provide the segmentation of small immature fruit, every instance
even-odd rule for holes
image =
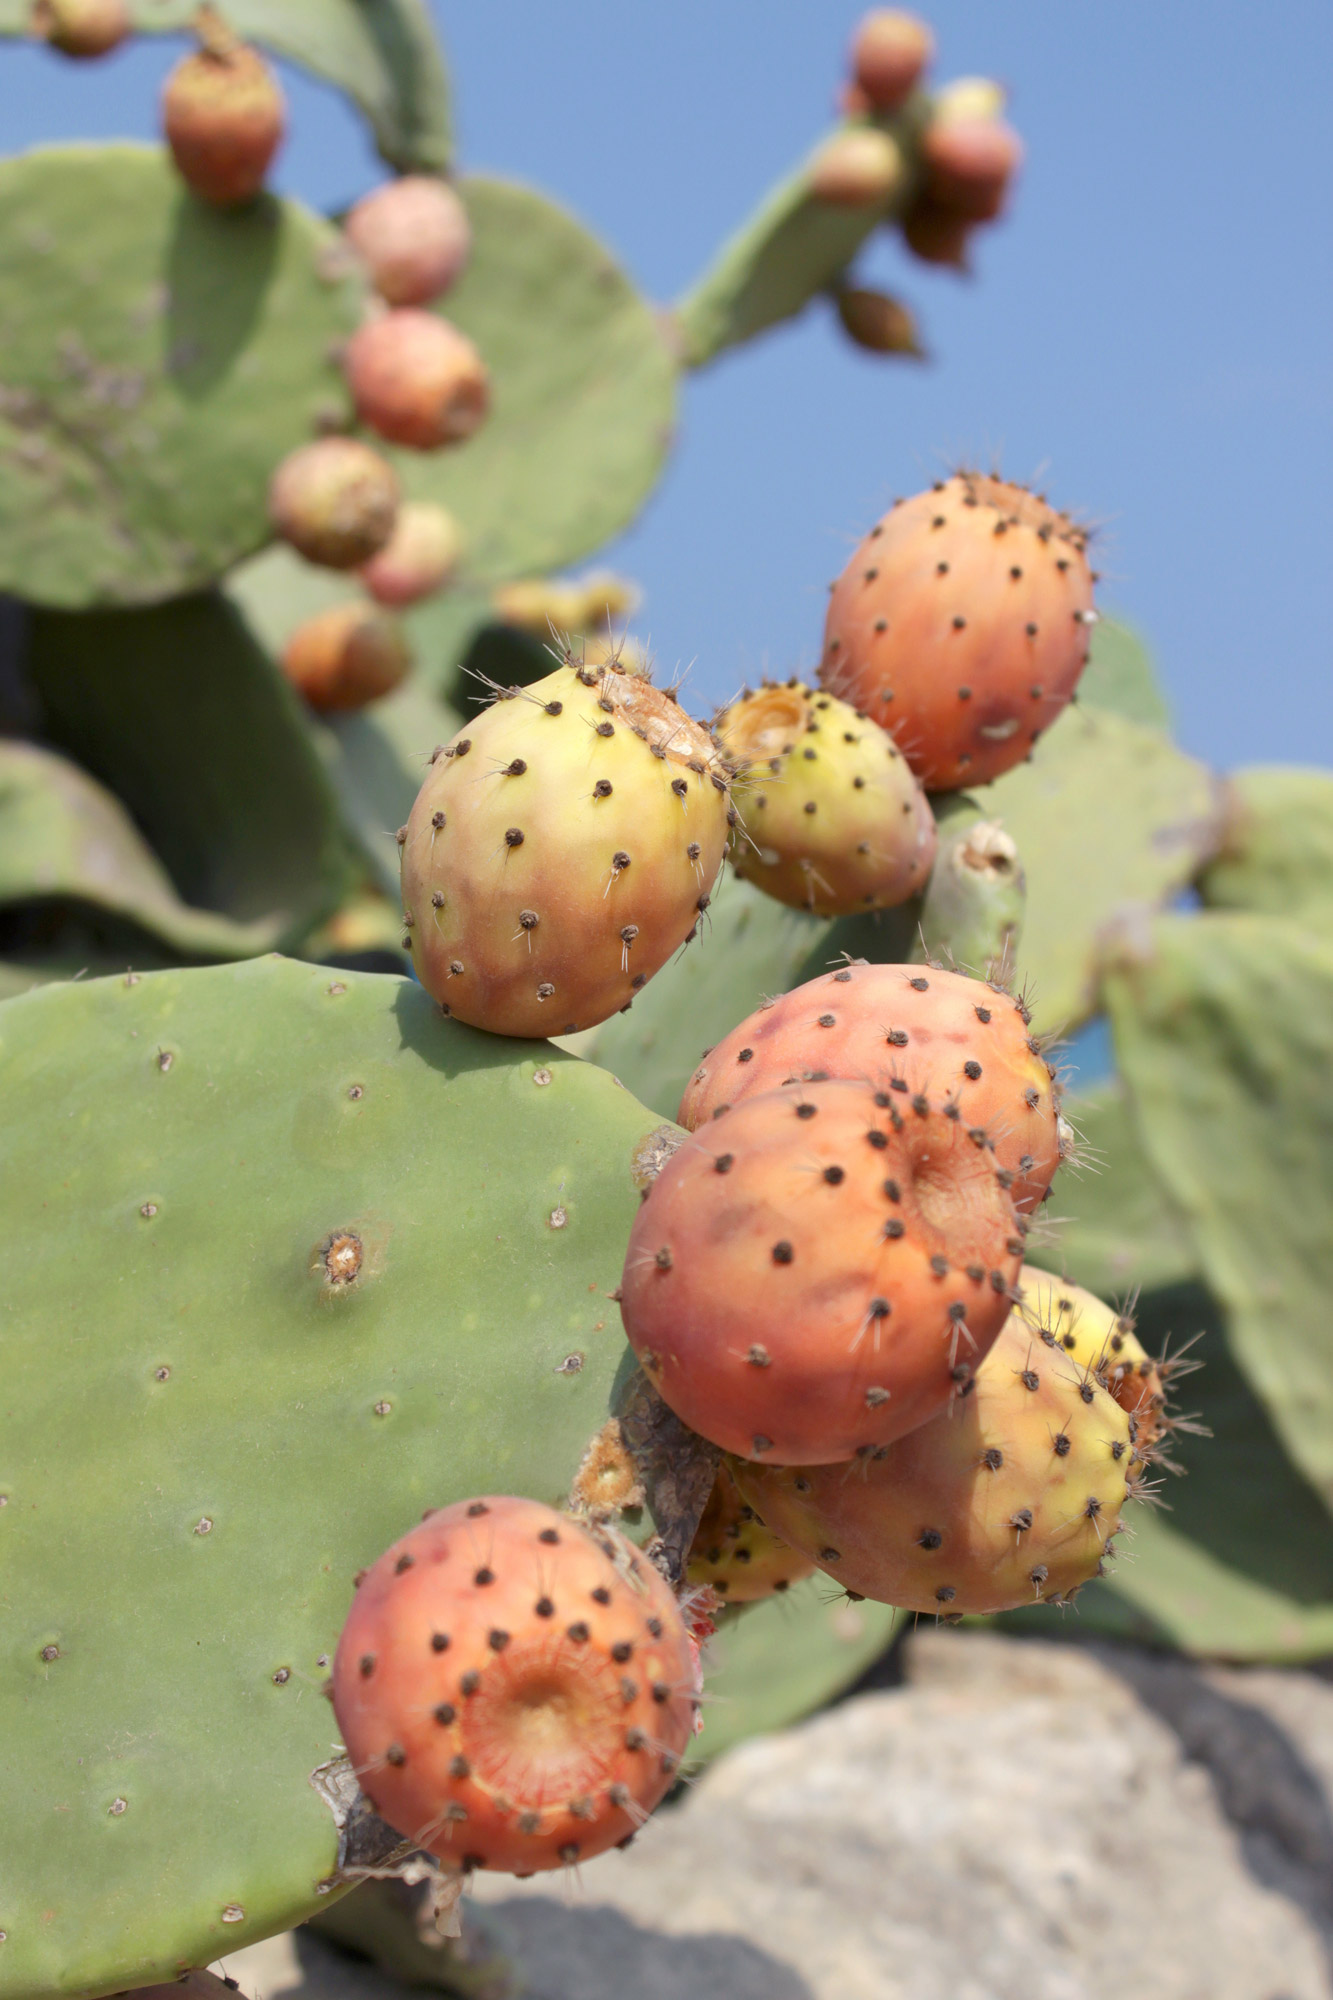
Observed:
[[[394,309],[363,325],[348,344],[344,366],[361,421],[391,442],[427,452],[466,440],[484,420],[489,404],[489,375],[473,343],[448,322],[431,312],[414,308]]]
[[[1018,134],[997,119],[938,120],[928,126],[920,144],[927,196],[943,207],[971,221],[991,220],[999,214],[1013,176],[1021,163],[1023,150]]]
[[[594,1025],[631,1002],[636,992],[694,932],[721,863],[727,835],[728,771],[706,731],[648,679],[617,666],[569,663],[527,688],[506,690],[437,754],[409,819],[402,851],[403,900],[416,975],[445,1011],[472,1025],[502,1034],[548,1036]]]
[[[1086,664],[1090,627],[1095,621],[1087,532],[1039,496],[992,476],[962,473],[892,508],[863,539],[834,587],[829,604],[819,677],[822,684],[891,731],[927,790],[947,790],[988,782],[1021,761],[1066,705]]]
[[[1060,1088],[1030,1033],[1026,1009],[1002,989],[961,974],[914,966],[851,964],[810,981],[756,1011],[706,1054],[686,1086],[677,1122],[696,1131],[748,1097],[830,1076],[868,1080],[903,1108],[919,1096],[941,1105],[963,1133],[989,1133],[996,1165],[1007,1178],[1020,1218],[1039,1204],[1060,1163]]]
[[[752,1603],[783,1592],[813,1572],[814,1565],[765,1527],[740,1493],[728,1463],[723,1460],[688,1556],[687,1581],[691,1586],[711,1588],[728,1603]]]
[[[971,230],[975,226],[967,217],[927,196],[919,195],[905,212],[901,225],[906,245],[919,260],[932,264],[950,266],[965,272],[968,268],[967,249]]]
[[[195,194],[214,205],[231,206],[251,199],[260,189],[285,130],[285,100],[275,74],[256,50],[220,31],[203,49],[184,58],[168,76],[163,95],[164,130],[178,171]]]
[[[634,1221],[622,1281],[622,1318],[639,1360],[662,1397],[685,1423],[729,1452],[774,1463],[819,1464],[869,1456],[941,1410],[969,1378],[1007,1314],[1020,1259],[1012,1202],[1000,1184],[986,1133],[970,1133],[934,1103],[852,1081],[832,1080],[748,1098],[680,1147],[656,1178]]]
[[[428,175],[406,175],[374,190],[355,204],[345,220],[345,234],[365,264],[377,293],[394,307],[427,305],[452,286],[466,263],[471,243],[470,225],[463,203],[448,183]]]
[[[740,772],[733,791],[741,821],[732,833],[731,854],[735,873],[786,904],[827,916],[896,906],[921,889],[929,875],[936,844],[935,824],[927,801],[891,736],[844,703],[794,680],[747,691],[717,718],[715,732]]]
[[[115,50],[132,32],[132,23],[126,0],[34,0],[30,20],[31,32],[65,55],[76,58],[95,58]]]
[[[414,1844],[454,1864],[526,1874],[583,1861],[630,1837],[668,1790],[693,1730],[697,1693],[688,1637],[673,1592],[650,1562],[610,1528],[591,1528],[536,1501],[492,1496],[437,1510],[383,1554],[362,1577],[338,1646],[332,1678],[334,1711],[359,1782],[380,1815]]]
[[[837,291],[835,301],[841,325],[855,344],[870,352],[900,354],[924,358],[914,315],[902,302],[872,288],[844,287]]]
[[[411,649],[394,617],[369,603],[353,601],[315,615],[299,626],[289,639],[282,658],[285,673],[313,708],[321,712],[355,711],[393,691],[404,679],[411,665]]]
[[[890,1446],[883,1456],[851,1474],[834,1465],[794,1471],[748,1464],[737,1467],[741,1488],[762,1519],[847,1589],[905,1609],[950,1616],[997,1612],[1040,1601],[1065,1602],[1103,1566],[1139,1469],[1127,1415],[1089,1373],[1060,1351],[1047,1349],[1015,1310],[981,1364],[969,1389],[945,1412]]]
[[[458,522],[448,510],[431,502],[410,502],[400,506],[390,540],[361,568],[361,580],[375,600],[389,607],[409,606],[443,588],[452,578],[462,553],[463,537]]]
[[[869,106],[879,111],[893,111],[904,103],[918,83],[934,53],[934,38],[927,24],[910,13],[888,8],[873,10],[862,19],[856,31],[851,48],[851,67],[855,87],[859,89]]]
[[[335,436],[319,439],[292,452],[279,464],[270,483],[268,499],[270,518],[276,531],[310,562],[336,569],[351,569],[365,563],[387,544],[394,532],[399,509],[399,482],[393,469],[381,455],[359,440]]]
[[[1025,1266],[1019,1280],[1022,1297],[1017,1311],[1048,1348],[1062,1350],[1077,1367],[1095,1377],[1132,1419],[1136,1446],[1140,1455],[1148,1455],[1171,1427],[1167,1386],[1171,1364],[1152,1360],[1136,1336],[1133,1313],[1106,1304],[1089,1291],[1035,1268]]]
[[[820,149],[810,169],[810,191],[819,199],[836,206],[861,207],[886,204],[902,180],[904,165],[901,150],[891,135],[872,127],[846,129],[836,134]]]
[[[579,578],[540,577],[516,580],[497,589],[493,602],[498,618],[546,642],[553,632],[579,634],[614,626],[629,617],[639,605],[640,591],[631,581],[610,571],[595,571]]]

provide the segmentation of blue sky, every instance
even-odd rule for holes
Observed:
[[[876,361],[851,350],[822,310],[705,371],[688,385],[678,456],[641,521],[611,553],[647,593],[641,621],[665,667],[692,660],[696,703],[723,696],[743,677],[813,663],[826,584],[875,513],[959,458],[994,459],[1102,524],[1103,602],[1134,619],[1152,641],[1185,744],[1222,767],[1264,759],[1333,763],[1333,646],[1327,600],[1333,527],[1333,258],[1333,10],[1325,0],[1068,6],[944,0],[923,10],[940,38],[939,77],[982,71],[1005,81],[1029,159],[1011,218],[982,237],[971,282],[926,270],[886,238],[866,269],[917,307],[934,360],[927,368]],[[677,0],[668,9],[598,0],[435,0],[454,75],[463,164],[526,177],[569,204],[610,243],[648,293],[669,299],[827,123],[856,7],[828,0]],[[158,80],[173,52],[157,41],[81,69],[34,50],[4,49],[6,147],[62,136],[152,133]],[[294,131],[277,183],[319,205],[342,204],[380,176],[358,121],[329,90],[294,76]]]

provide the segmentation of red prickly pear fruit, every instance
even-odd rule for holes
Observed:
[[[479,427],[489,409],[489,375],[473,343],[448,322],[427,310],[399,307],[365,323],[352,338],[345,353],[345,370],[361,421],[386,439],[425,452],[464,441]]]
[[[133,27],[126,0],[34,0],[30,20],[31,33],[62,53],[73,58],[96,58],[111,52],[130,36]]]
[[[687,1633],[673,1593],[649,1561],[610,1528],[592,1527],[532,1500],[488,1496],[435,1511],[382,1555],[362,1576],[334,1657],[332,1684],[335,1715],[360,1784],[380,1815],[414,1844],[455,1865],[527,1874],[588,1859],[631,1836],[667,1792],[693,1732],[698,1695]]]
[[[285,98],[275,75],[259,53],[229,33],[203,10],[205,47],[183,59],[171,72],[164,88],[162,105],[165,134],[177,169],[195,195],[217,206],[235,206],[257,195],[284,134],[286,118]]]
[[[326,713],[356,711],[392,692],[405,678],[411,664],[411,652],[396,619],[372,604],[355,601],[338,605],[307,619],[291,636],[282,656],[286,675],[315,710]]]
[[[901,226],[906,245],[918,259],[931,264],[949,266],[965,272],[968,268],[967,250],[973,223],[955,210],[924,196],[919,196],[903,215]]]
[[[1152,1453],[1172,1427],[1167,1386],[1174,1368],[1171,1360],[1153,1361],[1138,1339],[1132,1311],[1108,1305],[1086,1290],[1036,1268],[1024,1267],[1019,1280],[1022,1296],[1018,1311],[1048,1347],[1061,1349],[1084,1373],[1093,1375],[1131,1419],[1136,1448],[1143,1457]],[[1196,1364],[1184,1362],[1186,1372]]]
[[[934,54],[934,38],[928,25],[913,14],[893,9],[875,9],[863,18],[854,35],[850,55],[854,83],[874,110],[887,111],[897,110],[913,92]]]
[[[453,285],[466,263],[472,243],[467,211],[456,192],[446,182],[427,175],[407,175],[376,189],[355,204],[344,222],[345,234],[367,268],[374,288],[391,306],[426,306]]]
[[[732,791],[741,818],[730,843],[734,872],[785,904],[828,916],[896,906],[925,886],[934,859],[937,829],[928,803],[891,736],[844,703],[793,680],[748,691],[719,715],[714,728],[725,752],[740,772]]]
[[[838,579],[830,597],[819,676],[822,685],[889,729],[928,792],[987,783],[1022,760],[1067,704],[1087,661],[1089,629],[1096,619],[1086,531],[1021,486],[966,471],[894,507],[868,532]]]
[[[1010,127],[995,119],[943,119],[928,125],[920,146],[927,197],[972,222],[994,219],[1001,211],[1010,183],[1022,160],[1023,150],[1019,137]]]
[[[835,206],[860,207],[886,204],[902,181],[903,161],[901,150],[891,135],[876,128],[851,127],[836,134],[821,147],[810,168],[809,189],[816,198]]]
[[[706,1054],[685,1089],[677,1115],[679,1124],[695,1131],[749,1097],[830,1077],[861,1079],[893,1093],[901,1104],[921,1095],[953,1112],[961,1129],[992,1134],[995,1164],[1005,1180],[1020,1218],[1034,1210],[1049,1188],[1062,1157],[1061,1088],[1030,1029],[1026,1007],[999,987],[961,974],[915,966],[852,964],[808,982],[758,1009]]]
[[[1131,1436],[1131,1420],[1089,1372],[1057,1349],[1049,1351],[1015,1310],[980,1365],[967,1391],[944,1413],[899,1440],[852,1478],[835,1465],[794,1471],[750,1464],[736,1467],[742,1491],[763,1520],[851,1592],[900,1607],[949,1617],[1009,1610],[1039,1601],[1068,1602],[1083,1583],[1100,1572],[1141,1468]]]
[[[875,289],[849,286],[838,289],[835,301],[840,321],[845,331],[855,344],[869,352],[884,354],[901,354],[924,360],[925,352],[920,343],[916,321],[910,309],[900,301]]]
[[[444,508],[429,502],[409,503],[400,506],[392,534],[382,548],[360,570],[361,581],[376,600],[389,607],[407,606],[435,593],[451,580],[464,547],[462,532],[454,516]]]
[[[622,1281],[622,1316],[629,1339],[654,1386],[685,1424],[737,1456],[798,1465],[865,1458],[941,1410],[970,1378],[1007,1314],[1021,1258],[1011,1200],[999,1183],[986,1133],[971,1133],[935,1103],[844,1079],[747,1098],[680,1147],[659,1173],[634,1220]]]
[[[689,1552],[686,1579],[690,1586],[713,1589],[727,1603],[753,1603],[784,1592],[813,1572],[814,1565],[765,1527],[741,1494],[728,1463],[723,1460]]]
[[[399,482],[393,469],[381,455],[359,440],[329,436],[296,449],[281,462],[271,478],[268,497],[269,514],[275,530],[309,562],[342,571],[364,564],[391,541],[399,511]]]
[[[513,1036],[549,1036],[595,1025],[621,1008],[695,931],[723,857],[728,830],[729,772],[707,732],[681,709],[673,696],[615,660],[598,665],[570,662],[527,688],[506,690],[437,754],[407,823],[402,849],[403,906],[416,976],[445,1011],[474,1026]]]

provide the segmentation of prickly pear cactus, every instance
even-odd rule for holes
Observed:
[[[0,1671],[0,1812],[25,1834],[12,1844],[0,1893],[0,1976],[8,1992],[95,1995],[172,1977],[313,1912],[337,1876],[339,1831],[311,1776],[334,1755],[334,1719],[319,1693],[359,1569],[431,1506],[498,1487],[558,1504],[588,1439],[606,1420],[626,1349],[611,1300],[637,1195],[634,1158],[658,1122],[605,1074],[542,1045],[501,1041],[446,1023],[411,983],[263,959],[236,966],[64,985],[7,1002],[0,1014],[0,1178],[15,1243],[0,1329],[7,1406],[24,1411],[0,1442],[6,1645]]]
[[[296,203],[267,195],[235,212],[219,211],[188,197],[161,150],[134,144],[46,147],[0,163],[0,341],[6,357],[0,418],[0,586],[36,603],[68,607],[148,603],[201,586],[270,539],[265,492],[275,463],[323,423],[347,420],[349,400],[330,351],[355,328],[365,293],[329,226]]]
[[[234,30],[301,64],[347,93],[369,119],[382,157],[400,169],[443,170],[449,163],[451,140],[447,80],[425,0],[284,0],[226,0],[225,15]],[[131,0],[130,13],[137,33],[178,33],[189,26],[197,10],[197,0]],[[0,35],[26,35],[31,19],[31,0],[0,0]]]
[[[1232,774],[1225,783],[1223,798],[1224,825],[1219,852],[1198,880],[1201,899],[1209,908],[1244,910],[1275,916],[1292,916],[1327,929],[1333,918],[1333,773],[1292,767],[1252,767]]]

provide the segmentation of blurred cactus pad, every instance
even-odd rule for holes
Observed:
[[[406,497],[447,508],[462,543],[456,574],[401,616],[414,666],[395,692],[355,714],[317,717],[283,671],[283,649],[308,616],[363,593],[358,576],[311,567],[272,535],[268,482],[290,450],[356,427],[341,356],[377,302],[335,219],[272,192],[225,210],[190,195],[158,144],[53,144],[0,163],[0,1184],[11,1248],[0,1293],[0,1812],[0,1997],[98,1996],[171,1979],[330,1906],[360,1861],[392,1853],[352,1783],[322,1691],[358,1571],[435,1505],[505,1491],[563,1504],[590,1439],[643,1403],[616,1302],[628,1234],[699,1057],[767,999],[847,958],[952,965],[1022,992],[1049,1060],[1066,1067],[1072,1151],[1026,1245],[1032,1262],[1136,1310],[1144,1343],[1178,1356],[1172,1478],[1157,1509],[1135,1506],[1121,1566],[1080,1591],[1077,1628],[1234,1660],[1300,1660],[1333,1651],[1333,772],[1272,767],[1217,775],[1179,745],[1147,648],[1128,624],[1102,617],[1075,704],[995,783],[931,799],[940,837],[931,879],[901,908],[829,920],[775,903],[730,872],[700,887],[698,935],[618,1015],[560,1044],[493,1037],[448,1020],[407,973],[396,839],[433,759],[494,689],[515,696],[552,668],[540,624],[513,604],[570,600],[554,574],[599,555],[637,519],[668,466],[695,371],[811,308],[828,312],[878,231],[903,231],[923,198],[933,86],[838,126],[888,134],[899,175],[873,202],[838,203],[813,186],[824,142],[801,156],[673,302],[653,302],[594,231],[535,188],[455,168],[448,73],[426,0],[224,0],[231,28],[346,93],[389,169],[447,176],[468,210],[471,258],[435,309],[473,341],[489,375],[489,413],[467,441],[430,453],[383,447]],[[695,1757],[796,1719],[854,1682],[888,1645],[900,1614],[813,1577],[782,1598],[724,1611],[707,1654],[714,1692]],[[687,1446],[680,1490],[627,1505],[629,1533],[680,1535],[707,1493]],[[194,0],[129,0],[137,34],[185,32]],[[615,639],[587,612],[588,631],[551,637],[584,667]],[[30,0],[0,0],[0,38],[30,34]],[[1006,1615],[1017,1631],[1071,1630],[1046,1606]],[[886,355],[885,403],[914,378]],[[793,658],[815,654],[817,623],[791,635]],[[895,405],[901,443],[929,450]]]

